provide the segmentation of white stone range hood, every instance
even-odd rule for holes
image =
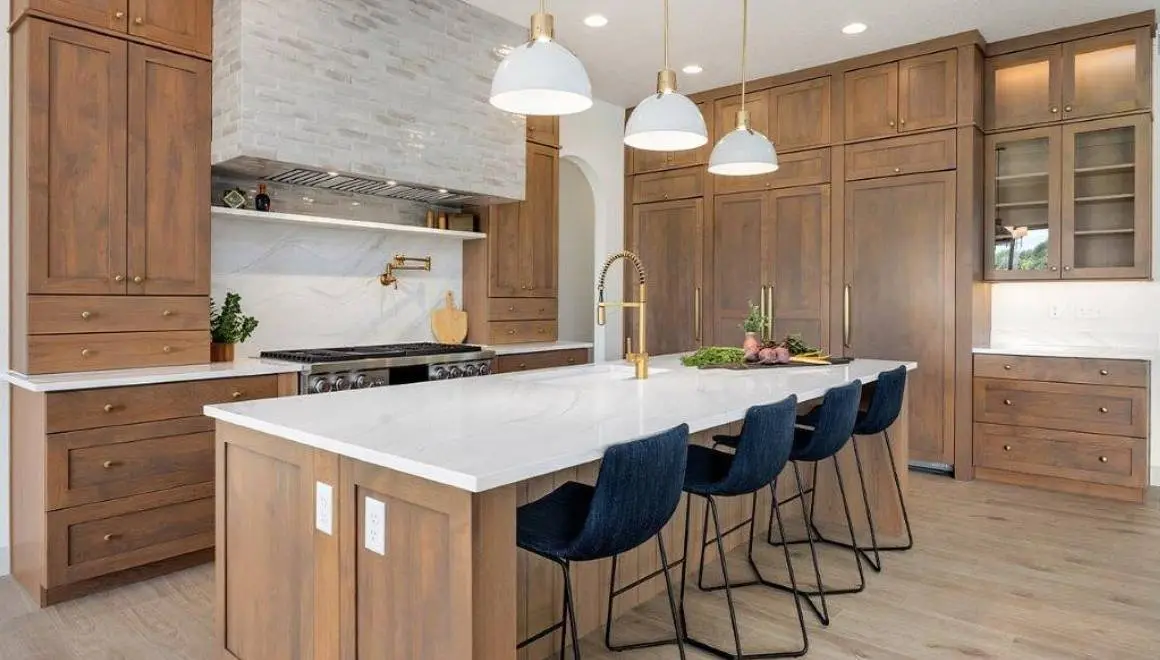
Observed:
[[[216,0],[214,22],[213,127],[212,160],[216,173],[277,180],[295,179],[290,183],[445,204],[523,199],[525,184],[525,119],[505,113],[488,104],[491,79],[503,49],[524,41],[527,29],[457,0]]]

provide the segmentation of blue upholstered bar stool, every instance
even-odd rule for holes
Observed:
[[[519,643],[517,648],[521,648],[557,630],[561,630],[560,659],[564,659],[566,642],[565,630],[570,631],[574,658],[580,659],[579,639],[570,579],[571,562],[614,558],[656,537],[676,634],[673,639],[632,645],[632,648],[676,643],[682,660],[685,655],[666,549],[660,533],[679,505],[687,458],[688,426],[683,424],[657,435],[608,448],[605,452],[595,487],[571,481],[539,499],[517,509],[517,546],[558,564],[563,571],[564,589],[563,617],[561,621]]]
[[[913,538],[907,510],[888,430],[897,420],[901,412],[907,377],[906,366],[901,366],[895,369],[878,374],[867,410],[858,412],[851,442],[854,452],[871,541],[870,547],[860,546],[856,548],[875,572],[882,572],[880,551],[905,551],[913,547]],[[905,543],[887,546],[879,545],[858,448],[860,436],[876,436],[880,434],[884,439],[906,532]],[[798,420],[800,424],[813,426],[817,423],[816,410]],[[853,544],[827,539],[815,529],[815,533],[827,543],[853,549]],[[873,551],[873,559],[867,552]]]
[[[701,544],[702,570],[705,546],[716,543],[724,583],[720,587],[725,592],[736,652],[726,651],[694,638],[689,633],[685,616],[684,604],[687,570],[682,571],[680,598],[681,628],[688,644],[721,657],[744,659],[788,657],[800,657],[808,651],[808,642],[802,606],[796,595],[796,582],[788,548],[783,548],[802,637],[802,647],[793,650],[747,654],[743,652],[732,592],[733,588],[760,583],[766,584],[753,558],[754,519],[756,512],[756,493],[775,481],[789,459],[793,444],[797,399],[793,396],[777,403],[751,407],[747,412],[734,454],[698,445],[688,446],[688,464],[684,487],[689,496],[686,502],[684,557],[688,556],[692,496],[703,497],[707,503]],[[748,562],[759,579],[741,584],[730,583],[716,500],[722,497],[752,495],[755,502],[748,522],[749,534]],[[778,525],[784,535],[775,492],[773,501]],[[710,515],[713,523],[714,539],[706,540]],[[740,529],[744,523],[728,531]]]
[[[774,539],[772,523],[775,514],[780,518],[780,508],[784,503],[773,500],[768,542],[772,545],[784,547],[788,545],[804,543],[809,545],[817,587],[813,590],[800,589],[792,582],[788,585],[765,581],[767,585],[802,596],[824,626],[830,622],[826,596],[859,593],[865,589],[865,578],[860,557],[857,552],[853,553],[859,577],[858,583],[855,587],[833,589],[824,586],[818,561],[813,528],[814,487],[817,483],[818,464],[826,459],[833,462],[852,545],[854,541],[854,530],[837,455],[852,436],[861,395],[861,382],[856,380],[846,385],[833,388],[826,392],[820,405],[816,410],[814,428],[795,428],[793,447],[788,458],[792,462],[798,493],[793,499],[799,499],[806,528],[806,539],[794,541],[787,540],[783,528],[778,538]],[[798,463],[813,463],[813,475],[810,489],[804,489]],[[744,441],[732,436],[720,436],[714,439],[719,443],[740,448],[744,445]],[[805,494],[811,494],[807,511]],[[814,602],[813,597],[819,597],[820,607]]]

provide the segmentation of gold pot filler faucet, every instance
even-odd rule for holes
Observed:
[[[638,340],[639,352],[632,352],[632,337],[626,337],[626,360],[635,366],[635,378],[640,379],[647,379],[649,358],[646,347],[646,273],[639,257],[632,252],[623,251],[610,255],[604,263],[598,281],[597,323],[602,327],[606,324],[606,307],[636,308],[638,312],[639,335]],[[606,303],[604,299],[605,279],[610,268],[617,260],[626,259],[634,265],[639,283],[638,302],[618,302]]]

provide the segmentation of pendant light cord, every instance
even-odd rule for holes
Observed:
[[[669,45],[669,0],[664,0],[664,28],[663,33],[664,55],[664,70],[670,70]]]
[[[741,109],[745,111],[746,105],[746,82],[747,60],[747,35],[748,13],[748,0],[743,0],[743,17],[742,40],[741,73]]]

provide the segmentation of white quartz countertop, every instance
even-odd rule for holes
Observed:
[[[1130,348],[1106,346],[1048,346],[995,344],[989,347],[977,347],[972,350],[976,354],[1012,355],[1036,357],[1061,357],[1103,359],[1144,360],[1152,361],[1160,357],[1160,350],[1152,350],[1144,348]]]
[[[559,341],[490,346],[484,347],[495,352],[497,356],[546,352],[563,350],[586,349],[592,349],[595,345],[591,342],[586,342],[561,340]]]
[[[243,358],[230,362],[177,366],[69,373],[28,376],[14,372],[0,375],[12,385],[31,391],[44,392],[91,389],[250,376],[300,372],[306,365],[260,359]]]
[[[605,363],[391,387],[207,406],[204,414],[225,422],[476,493],[600,459],[606,447],[688,423],[694,433],[740,420],[751,405],[775,402],[795,393],[802,402],[819,398],[830,388],[857,379],[870,383],[881,372],[906,364],[910,370],[918,367],[913,363],[862,359],[840,366],[737,371],[684,368],[676,355],[653,358],[649,380],[633,380],[631,367],[622,363]]]

